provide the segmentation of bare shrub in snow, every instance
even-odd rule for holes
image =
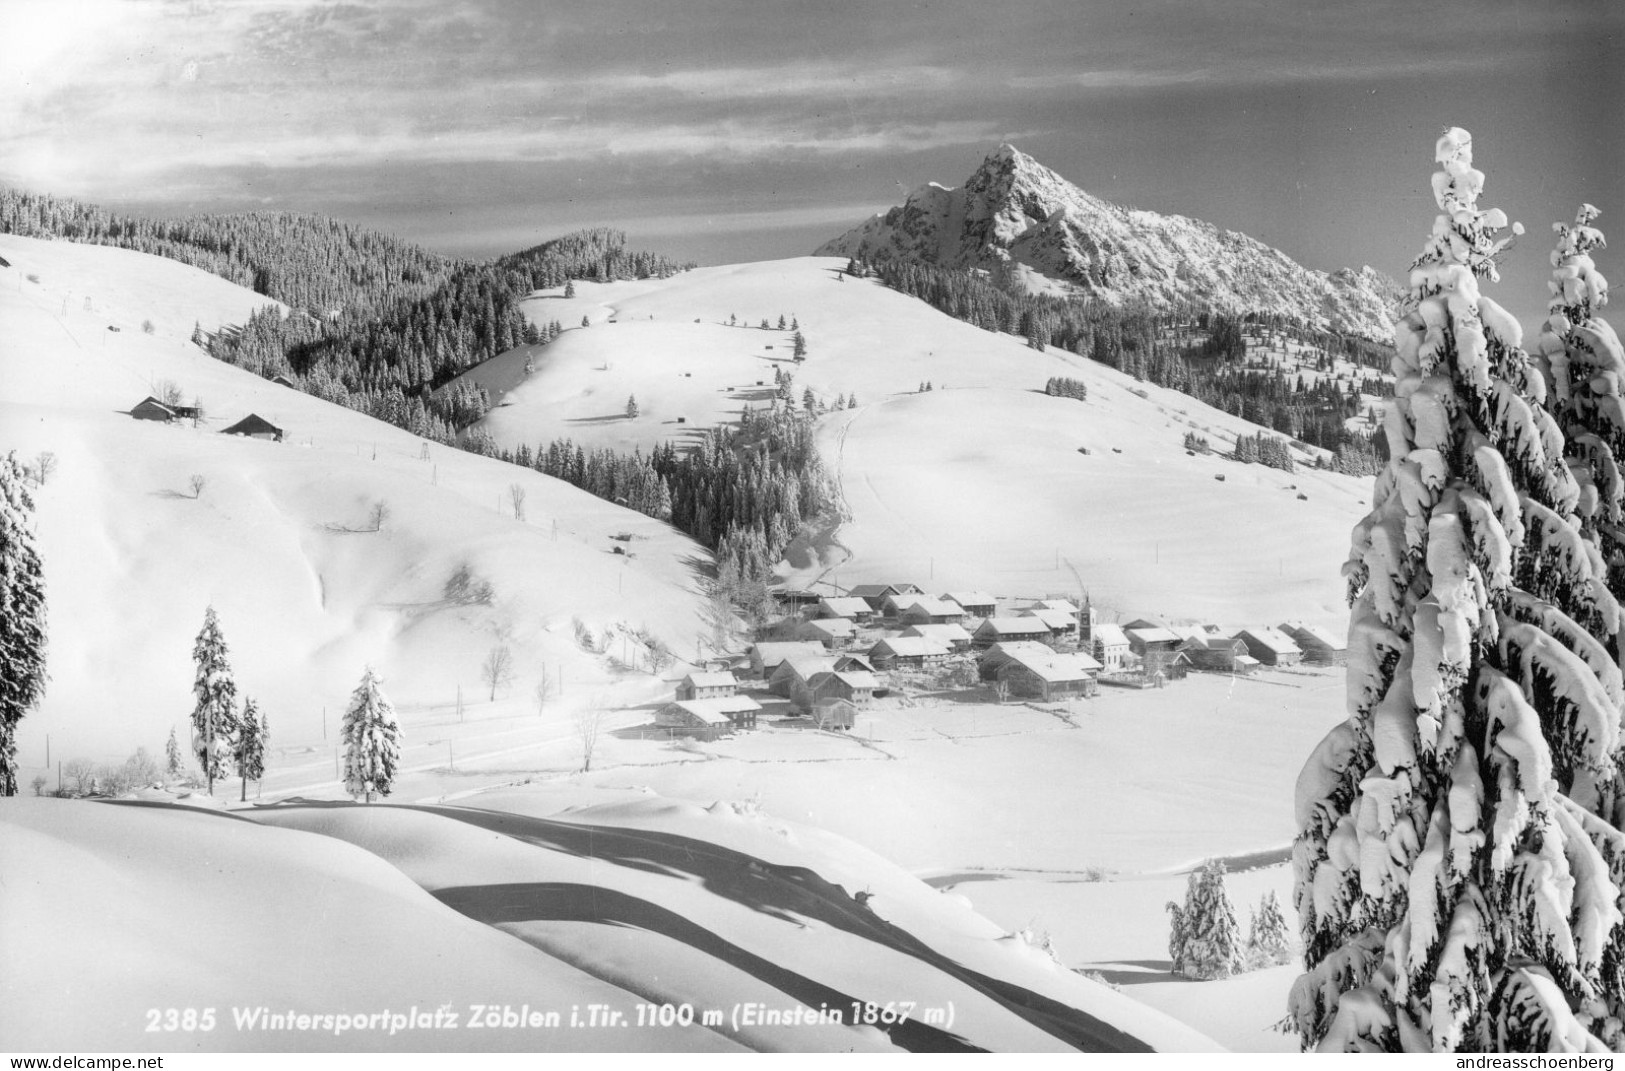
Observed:
[[[579,710],[574,716],[573,727],[582,758],[582,772],[589,772],[607,711],[602,706],[596,704]]]
[[[1384,429],[1391,459],[1376,481],[1372,511],[1355,529],[1349,560],[1349,717],[1320,742],[1299,777],[1296,794],[1295,893],[1307,968],[1290,995],[1291,1020],[1304,1045],[1332,1051],[1592,1051],[1623,1046],[1625,935],[1620,907],[1625,861],[1618,741],[1625,694],[1617,655],[1620,608],[1586,519],[1618,505],[1618,484],[1570,468],[1564,429],[1545,406],[1567,414],[1555,347],[1547,358],[1552,385],[1523,351],[1518,322],[1480,291],[1480,280],[1496,280],[1505,214],[1476,207],[1485,176],[1473,167],[1470,135],[1453,128],[1438,141],[1433,189],[1440,214],[1412,272],[1395,331],[1396,397],[1385,406]],[[1617,340],[1592,331],[1615,368],[1621,360]]]
[[[478,576],[466,561],[456,568],[443,586],[443,596],[446,601],[459,605],[489,605],[494,599],[494,589],[489,581]]]
[[[491,648],[481,665],[480,678],[490,687],[489,699],[494,701],[497,690],[508,686],[514,678],[514,668],[512,650],[504,644]]]
[[[188,485],[194,499],[199,498],[203,489],[205,489],[207,481],[203,475],[199,474],[194,474],[189,478]]]

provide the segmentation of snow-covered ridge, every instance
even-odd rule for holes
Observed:
[[[1390,308],[1399,291],[1394,281],[1368,266],[1329,273],[1301,266],[1285,254],[1243,234],[1194,219],[1123,207],[1098,199],[1011,146],[1003,144],[956,190],[931,182],[912,191],[903,204],[873,218],[818,248],[816,255],[855,257],[870,261],[902,256],[948,267],[971,267],[1007,274],[1030,290],[1041,288],[1095,296],[1117,303],[1142,299],[1158,306],[1192,300],[1221,308],[1278,312],[1321,326],[1385,342],[1391,337]]]

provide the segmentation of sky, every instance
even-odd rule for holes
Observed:
[[[590,224],[621,227],[636,245],[707,264],[802,255],[929,181],[958,186],[996,146],[1007,141],[1101,198],[1239,229],[1318,269],[1370,265],[1399,276],[1425,239],[1435,211],[1428,188],[1435,137],[1449,125],[1471,130],[1491,204],[1528,227],[1491,294],[1533,326],[1543,304],[1551,225],[1588,201],[1625,235],[1625,5],[1610,0],[1349,0],[1340,4],[1277,0],[590,0],[0,0],[0,183],[93,201],[146,216],[260,209],[319,213],[369,225],[459,256],[496,256]],[[1601,269],[1625,270],[1605,251]]]

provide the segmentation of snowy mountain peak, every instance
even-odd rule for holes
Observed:
[[[817,255],[854,257],[870,261],[901,257],[947,266],[984,269],[1033,290],[1094,296],[1116,303],[1141,299],[1159,307],[1189,301],[1229,310],[1279,312],[1319,326],[1386,341],[1391,337],[1389,310],[1398,293],[1397,283],[1368,267],[1327,273],[1299,265],[1284,254],[1245,235],[1185,217],[1126,208],[1091,195],[1007,142],[992,152],[958,189],[932,183],[920,186],[901,204],[818,248]]]

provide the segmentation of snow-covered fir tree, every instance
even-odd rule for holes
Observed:
[[[1173,972],[1200,979],[1225,978],[1243,969],[1241,932],[1224,886],[1225,867],[1221,861],[1213,860],[1192,871],[1189,877],[1184,906],[1170,902],[1166,905],[1171,917],[1169,948]]]
[[[0,796],[17,796],[17,733],[20,720],[41,698],[45,689],[46,607],[44,577],[33,528],[34,504],[27,488],[27,469],[12,452],[0,461]]]
[[[1291,1018],[1305,1046],[1335,1051],[1576,1051],[1620,1047],[1620,889],[1625,840],[1602,818],[1613,806],[1622,691],[1616,641],[1620,606],[1607,587],[1603,560],[1575,514],[1582,493],[1564,460],[1564,433],[1544,408],[1545,384],[1524,353],[1518,323],[1480,290],[1480,280],[1495,280],[1505,214],[1476,207],[1485,176],[1473,167],[1470,135],[1453,128],[1438,141],[1433,189],[1440,214],[1412,273],[1396,329],[1395,398],[1386,410],[1384,431],[1392,460],[1377,478],[1372,511],[1355,529],[1350,555],[1349,716],[1318,745],[1297,781],[1294,862],[1306,968],[1291,992]]]
[[[625,414],[628,419],[634,419],[639,415],[640,409],[634,395],[629,395],[625,408]]]
[[[1262,899],[1250,918],[1246,949],[1249,967],[1258,968],[1288,963],[1291,958],[1291,944],[1290,931],[1275,893],[1272,889]]]
[[[239,728],[234,744],[234,760],[237,773],[242,782],[241,799],[246,802],[246,787],[249,780],[259,780],[263,777],[265,752],[267,741],[267,726],[263,715],[252,698],[245,698]]]
[[[204,625],[196,638],[193,655],[196,666],[193,694],[195,703],[192,719],[192,750],[203,770],[211,795],[215,779],[227,776],[231,766],[238,723],[236,704],[236,687],[228,657],[229,652],[214,607],[206,608]]]
[[[363,797],[369,804],[374,794],[386,796],[390,793],[398,768],[400,752],[400,730],[393,707],[383,690],[381,681],[369,665],[354,692],[344,717],[341,733],[344,744],[345,788],[354,797]]]
[[[179,778],[185,769],[183,754],[178,742],[176,730],[172,727],[165,748],[165,777],[172,780]]]
[[[1552,254],[1553,276],[1548,285],[1551,295],[1534,356],[1547,384],[1550,409],[1564,429],[1568,462],[1582,491],[1576,511],[1586,534],[1596,540],[1610,570],[1610,589],[1618,596],[1625,587],[1625,486],[1621,480],[1620,459],[1625,456],[1625,400],[1621,378],[1625,373],[1625,355],[1616,332],[1596,311],[1607,302],[1608,287],[1591,254],[1605,244],[1602,233],[1591,225],[1600,213],[1588,203],[1580,208],[1572,225],[1553,224],[1559,240]]]

